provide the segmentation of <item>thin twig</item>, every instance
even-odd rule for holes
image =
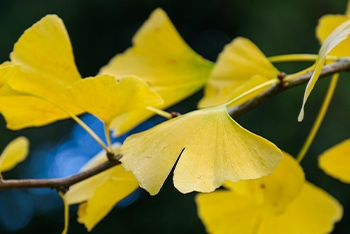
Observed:
[[[254,98],[249,100],[242,104],[238,106],[229,109],[228,112],[231,117],[234,118],[238,117],[263,103],[274,96],[290,88],[300,85],[309,81],[312,75],[313,71],[309,72],[293,79],[281,85],[279,84],[273,86],[261,94]],[[319,78],[329,76],[335,73],[338,73],[346,71],[350,71],[350,58],[343,58],[329,65],[324,66]]]
[[[72,185],[91,177],[104,171],[114,166],[121,164],[118,158],[117,160],[110,160],[104,163],[90,169],[69,177],[57,179],[34,179],[4,180],[0,180],[0,190],[11,189],[37,188],[49,188],[54,189],[61,190],[65,188],[67,189]]]

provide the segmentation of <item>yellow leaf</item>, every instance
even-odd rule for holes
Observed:
[[[339,221],[342,218],[343,212],[342,206],[337,200],[320,188],[306,181],[300,194],[288,207],[286,211],[279,215],[267,214],[261,222],[260,227],[259,234],[282,233],[286,234],[305,233],[331,233],[334,227],[334,223]]]
[[[23,137],[18,137],[9,143],[6,147],[2,153],[0,157],[0,172],[8,171],[9,170],[13,168],[19,163],[21,162],[27,157],[29,149],[29,142],[27,138]]]
[[[117,79],[109,75],[99,75],[99,76],[83,79],[73,84],[68,95],[69,99],[86,111],[96,116],[106,124],[109,125],[113,119],[118,116],[139,108],[144,108],[147,106],[158,105],[163,102],[159,95],[155,91],[151,90],[145,81],[137,77],[131,76]]]
[[[100,71],[101,74],[110,74],[116,77],[133,75],[137,75],[143,79],[160,94],[165,102],[157,108],[166,108],[189,96],[200,89],[204,85],[208,78],[212,68],[212,63],[204,59],[193,51],[182,39],[169,19],[164,11],[160,9],[156,9],[136,34],[133,39],[133,46],[124,53],[117,55],[104,67]],[[148,111],[141,110],[134,114],[132,118],[126,120],[127,122],[122,124],[123,128],[119,130],[120,122],[115,120],[111,127],[115,130],[115,134],[122,134],[154,114]]]
[[[229,44],[225,46],[224,50],[220,55],[207,83],[205,89],[205,95],[199,103],[199,108],[201,108],[223,104],[229,101],[252,88],[267,81],[267,80],[276,78],[279,72],[269,61],[256,45],[254,45],[250,40],[240,37],[235,39]],[[238,105],[255,96],[267,89],[266,88],[246,97],[238,102],[235,102],[234,105]]]
[[[195,199],[198,209],[198,216],[202,221],[206,229],[207,233],[220,234],[236,233],[239,234],[249,234],[256,233],[261,221],[263,210],[261,207],[257,207],[249,198],[241,196],[239,194],[228,191],[219,190],[209,194],[198,194]]]
[[[11,89],[6,83],[0,90],[0,111],[4,117],[7,123],[7,128],[14,130],[18,130],[26,127],[35,126],[41,126],[58,120],[67,118],[67,114],[57,107],[50,103],[45,101],[42,99],[28,95],[24,95]]]
[[[64,98],[63,94],[68,86],[81,79],[75,65],[70,41],[62,20],[55,15],[48,15],[35,24],[30,28],[26,30],[15,45],[13,51],[10,56],[11,58],[11,64],[19,65],[19,71],[8,80],[8,85],[14,90],[24,95],[32,95],[43,99],[43,100],[52,102],[61,106],[61,108],[66,109],[77,115],[83,113],[82,110],[72,105]],[[57,118],[52,119],[52,115],[46,118],[47,109],[52,109],[52,104],[48,102],[47,106],[44,105],[40,106],[42,118],[36,119],[33,124],[30,120],[19,124],[24,127],[33,126],[40,126],[60,119],[69,117],[66,113],[62,112]],[[30,108],[25,108],[26,113],[22,113],[21,115],[31,116]],[[5,115],[15,115],[16,113],[6,114],[4,110],[0,110]],[[12,112],[9,108],[5,110]],[[39,111],[39,107],[35,109]]]
[[[78,214],[79,216],[78,220],[80,223],[84,223],[88,230],[89,231],[107,215],[117,203],[130,194],[138,187],[136,180],[122,180],[119,178],[111,177],[107,177],[96,189],[93,196],[87,202],[83,204],[79,208]]]
[[[230,118],[224,106],[220,106],[191,112],[160,124],[144,132],[128,137],[121,148],[122,158],[122,164],[127,171],[131,170],[139,182],[140,186],[144,188],[152,195],[157,194],[176,161],[178,160],[174,173],[174,185],[180,192],[185,193],[193,191],[209,192],[214,190],[227,180],[235,181],[246,179],[259,178],[272,172],[282,157],[282,153],[275,145],[261,137],[247,131]]]
[[[14,65],[10,63],[6,62],[0,65],[0,89],[7,83],[9,79],[13,77],[18,71],[19,67],[18,65]]]
[[[227,188],[245,196],[251,197],[252,200],[259,205],[263,205],[273,213],[278,214],[284,211],[289,204],[298,196],[304,184],[305,180],[304,172],[298,162],[290,155],[284,152],[283,155],[283,159],[277,166],[273,173],[258,179],[239,181],[235,183],[231,182],[225,182],[224,185]]]
[[[321,72],[321,71],[326,59],[326,56],[336,47],[347,38],[350,33],[350,19],[340,25],[334,30],[332,32],[325,40],[320,49],[316,63],[315,69],[312,76],[309,81],[306,88],[303,99],[302,107],[298,117],[299,122],[303,120],[304,116],[304,110],[305,104],[310,94],[316,83]]]
[[[333,177],[336,178],[345,183],[350,183],[350,172],[349,168],[350,162],[350,139],[348,139],[334,146],[323,153],[319,158],[319,166],[324,172]]]
[[[339,221],[342,216],[342,207],[334,198],[321,189],[305,181],[300,165],[288,154],[284,154],[284,158],[271,175],[257,179],[223,184],[231,190],[227,191],[219,190],[209,194],[200,194],[196,196],[196,201],[198,208],[198,213],[208,232],[217,234],[220,233],[255,233],[259,234],[282,233],[290,234],[301,233],[330,233],[335,222]]]
[[[140,123],[150,117],[154,115],[154,112],[144,109],[138,109],[119,116],[113,120],[111,124],[111,128],[114,129],[113,134],[116,136],[120,135],[128,131],[134,127],[136,123]],[[162,97],[164,101],[162,105],[157,106],[158,109],[164,107],[164,103],[168,103],[170,99],[176,96],[193,92],[199,87],[195,84],[193,85],[174,86],[170,87],[153,87],[153,91],[154,90]]]
[[[333,15],[328,15],[322,16],[319,20],[319,22],[316,28],[316,35],[318,39],[321,44],[324,43],[328,36],[340,25],[346,21],[350,19],[350,2],[348,2],[347,9],[345,15],[339,15],[341,14]],[[350,45],[350,38],[347,38],[337,46],[330,51],[328,55],[331,55],[340,57],[349,56],[350,54],[348,50],[348,48]]]
[[[85,180],[71,186],[68,192],[65,194],[68,204],[73,204],[80,203],[86,201],[94,196],[95,191],[97,187],[101,186],[107,178],[114,178],[118,180],[122,183],[129,184],[134,184],[134,190],[139,186],[135,178],[131,172],[127,172],[120,166],[116,166],[107,170]],[[81,171],[85,171],[94,167],[107,161],[106,151],[101,151],[82,167]],[[113,146],[115,155],[118,155],[120,152],[120,148],[119,150],[120,144],[116,142]],[[115,193],[115,190],[110,192]]]

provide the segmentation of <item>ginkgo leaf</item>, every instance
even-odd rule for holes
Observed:
[[[256,233],[260,234],[281,233],[295,234],[296,233],[329,233],[333,228],[334,223],[340,220],[342,216],[342,207],[338,201],[321,189],[304,180],[304,174],[300,165],[292,156],[285,153],[283,159],[277,166],[273,173],[264,177],[257,179],[235,182],[225,182],[224,186],[230,190],[219,190],[209,194],[200,194],[196,196],[196,201],[198,208],[198,214],[205,226],[207,231],[211,233]]]
[[[339,221],[342,216],[342,206],[338,201],[321,189],[305,181],[300,193],[288,206],[284,212],[277,214],[273,212],[268,212],[263,205],[257,203],[248,196],[244,196],[234,191],[218,191],[208,194],[200,194],[196,196],[196,201],[198,208],[198,214],[206,228],[207,232],[215,234],[237,233],[244,234],[248,234],[255,233],[262,234],[281,233],[285,234],[306,233],[330,233],[333,229],[334,223]]]
[[[132,76],[119,78],[117,79],[109,75],[100,75],[95,77],[86,78],[75,83],[69,88],[68,96],[71,101],[86,111],[96,116],[106,124],[109,125],[113,119],[120,115],[124,114],[130,111],[148,106],[157,105],[161,104],[163,101],[159,95],[155,91],[151,90],[145,81],[137,77]]]
[[[347,38],[350,33],[350,19],[349,19],[337,27],[326,39],[322,45],[320,49],[316,63],[315,69],[308,83],[304,94],[302,106],[301,110],[299,114],[298,119],[299,122],[303,120],[304,116],[304,108],[307,100],[318,79],[319,76],[326,59],[326,56],[337,46]]]
[[[8,171],[9,170],[13,168],[19,163],[21,162],[27,157],[29,149],[29,142],[27,138],[25,137],[18,137],[9,143],[3,151],[1,155],[0,156],[0,172]]]
[[[217,188],[226,180],[235,181],[246,179],[258,178],[271,173],[282,158],[282,153],[274,144],[246,130],[231,119],[224,106],[220,106],[191,112],[160,124],[144,132],[128,137],[121,148],[122,158],[122,164],[127,171],[132,171],[139,182],[140,186],[144,188],[152,195],[157,194],[173,166],[178,161],[174,173],[174,185],[180,192],[185,193],[193,191],[210,192]]]
[[[85,203],[81,205],[83,207],[79,207],[78,216],[79,214],[78,220],[80,223],[84,223],[88,230],[89,231],[107,215],[117,203],[132,193],[138,186],[136,179],[129,181],[119,179],[121,178],[111,177],[107,177],[96,189],[93,196]],[[84,211],[79,211],[82,209]]]
[[[213,64],[195,53],[183,40],[180,36],[164,11],[160,9],[156,9],[136,34],[133,39],[133,46],[124,53],[115,56],[106,66],[101,69],[100,74],[110,74],[116,77],[133,75],[137,75],[143,79],[160,94],[165,102],[157,108],[166,108],[180,101],[194,93],[203,87],[208,78],[212,68]],[[120,130],[121,121],[115,121],[111,126],[115,131],[116,136],[123,133],[155,114],[149,111],[140,110],[135,112],[132,118],[123,118],[126,122],[122,123],[123,127]]]
[[[249,197],[245,197],[233,192],[220,190],[209,194],[200,194],[195,197],[199,217],[202,221],[206,229],[207,233],[220,234],[234,233],[247,234],[258,233],[257,230],[260,224],[263,211],[264,211],[262,207],[258,207]]]
[[[135,178],[131,172],[127,172],[120,166],[116,166],[107,170],[85,180],[71,186],[68,192],[65,194],[68,204],[73,204],[80,203],[86,201],[94,196],[95,191],[97,187],[101,186],[107,178],[113,178],[119,180],[121,184],[123,184],[127,187],[120,187],[119,191],[123,193],[132,192],[139,186]],[[96,155],[87,163],[82,167],[81,171],[85,171],[89,169],[105,162],[108,160],[105,151],[101,151]],[[117,155],[120,153],[120,144],[118,143],[113,144],[114,154]],[[116,193],[116,191],[109,191],[112,193]],[[134,189],[130,189],[131,186]]]
[[[294,201],[289,205],[285,212],[279,215],[272,215],[271,213],[267,213],[260,225],[258,234],[282,233],[286,234],[305,233],[331,233],[335,223],[341,220],[343,213],[342,205],[332,196],[320,188],[306,181],[301,191],[300,195],[296,197]]]
[[[120,135],[128,131],[134,127],[136,123],[139,123],[150,117],[155,113],[145,109],[136,109],[138,110],[131,111],[115,118],[110,125],[113,130],[114,128],[113,134],[116,136]],[[191,85],[176,86],[168,87],[153,87],[153,91],[154,90],[162,97],[164,101],[162,105],[158,105],[157,108],[161,108],[166,103],[174,96],[181,95],[186,93],[190,93],[195,90],[199,87],[195,84]]]
[[[30,28],[26,30],[15,45],[13,51],[10,56],[12,63],[21,65],[20,73],[16,79],[11,80],[10,84],[12,88],[18,91],[26,93],[31,93],[51,99],[60,101],[58,95],[62,91],[68,86],[81,79],[81,77],[76,67],[68,34],[62,21],[57,15],[47,15]]]
[[[36,119],[34,123],[30,122],[32,113],[28,107],[23,110],[28,112],[20,114],[29,116],[28,121],[20,124],[25,127],[42,125],[65,118],[70,116],[62,111],[56,118],[52,119],[51,111],[47,112],[47,109],[52,109],[52,103],[54,103],[76,115],[83,113],[83,110],[70,104],[70,102],[64,98],[63,94],[68,86],[81,79],[76,67],[69,38],[63,23],[61,19],[55,15],[48,15],[35,24],[30,28],[26,30],[15,45],[13,51],[10,56],[11,60],[11,64],[19,65],[19,71],[8,80],[8,85],[14,90],[24,95],[30,95],[41,98],[46,101],[53,102],[46,105],[40,105],[41,119]],[[17,113],[6,113],[2,108],[1,112],[5,115],[14,115]],[[40,111],[38,106],[35,110]],[[9,108],[5,110],[12,112]],[[46,118],[48,112],[50,116]]]
[[[238,37],[225,47],[219,56],[217,63],[216,63],[205,88],[205,95],[198,104],[199,108],[220,105],[225,103],[252,88],[270,79],[276,78],[279,72],[269,61],[256,45],[246,38]],[[262,92],[268,88],[265,88],[240,100],[239,102],[235,102],[234,105],[238,105]]]
[[[67,114],[60,109],[56,106],[42,99],[28,95],[24,95],[11,89],[6,83],[0,90],[0,112],[4,117],[7,124],[7,128],[14,130],[18,130],[27,127],[34,126],[36,127],[51,123],[60,119],[67,118]]]
[[[350,19],[350,4],[348,1],[348,3],[345,15],[339,15],[341,14],[333,15],[326,15],[322,16],[319,20],[319,22],[316,28],[316,35],[321,44],[325,41],[330,34],[340,25],[346,21]],[[350,54],[348,50],[348,48],[350,45],[350,38],[347,38],[337,46],[331,50],[328,54],[328,55],[332,55],[340,57],[349,56]]]
[[[324,172],[333,177],[336,178],[345,183],[350,183],[350,172],[349,168],[350,162],[350,139],[348,139],[334,146],[326,151],[320,155],[319,160],[319,166]]]
[[[8,80],[14,76],[19,69],[19,67],[18,65],[14,65],[10,63],[6,62],[0,65],[0,90],[6,83],[7,85]]]
[[[64,195],[68,204],[73,204],[85,202],[79,206],[78,217],[78,221],[85,224],[89,231],[100,221],[104,218],[113,207],[120,201],[138,188],[138,183],[137,181],[131,172],[126,172],[122,166],[115,166],[92,177],[71,186],[67,193]],[[96,166],[107,161],[106,151],[101,151],[82,167],[81,171],[84,171]],[[120,154],[119,143],[113,144],[114,154],[116,155]]]
[[[244,180],[234,183],[229,181],[224,183],[225,187],[238,193],[250,197],[258,204],[263,204],[265,207],[270,209],[270,212],[277,214],[283,212],[286,208],[299,194],[304,185],[305,177],[303,170],[297,161],[287,153],[283,152],[283,159],[277,166],[273,173],[258,179],[250,180]]]

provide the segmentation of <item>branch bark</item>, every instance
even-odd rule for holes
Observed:
[[[313,73],[313,69],[312,71],[297,77],[287,82],[283,83],[283,85],[279,84],[273,86],[267,90],[256,97],[242,104],[232,108],[228,110],[229,115],[233,118],[239,117],[240,116],[254,108],[260,105],[269,99],[286,90],[291,88],[305,83],[309,81]],[[350,71],[350,58],[343,58],[329,65],[325,65],[321,71],[320,78],[329,76],[333,74],[342,72],[346,71]]]
[[[57,179],[34,179],[4,180],[0,180],[0,190],[11,189],[37,188],[47,188],[56,189],[64,192],[68,190],[70,186],[98,174],[111,168],[122,163],[119,160],[120,156],[119,159],[111,160],[85,171],[83,171],[75,175],[69,177]]]
[[[58,179],[36,179],[4,180],[0,179],[0,190],[13,189],[36,188],[49,188],[64,191],[68,189],[71,186],[77,183],[100,173],[120,164],[119,158],[108,161],[95,167],[72,176]],[[283,84],[275,85],[270,88],[258,96],[236,107],[229,109],[230,116],[234,118],[240,116],[263,103],[272,97],[286,90],[307,82],[311,78],[313,70],[310,72],[295,78]],[[322,71],[320,77],[324,77],[332,75],[332,74],[346,71],[350,71],[350,58],[343,58],[332,64],[324,66]]]

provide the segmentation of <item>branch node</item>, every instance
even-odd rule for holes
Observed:
[[[283,79],[288,75],[284,72],[279,72],[277,76],[277,77],[280,81],[280,86],[284,89],[288,87],[289,85],[289,83],[284,81]]]
[[[177,117],[181,115],[181,113],[173,111],[171,112],[172,118],[173,118]]]
[[[64,194],[70,189],[68,188],[70,187],[66,186],[61,185],[61,186],[55,188],[57,192],[62,192]]]
[[[119,161],[122,157],[124,155],[120,154],[114,155],[116,154],[109,152],[107,152],[107,157],[109,161]]]
[[[111,161],[115,160],[115,154],[113,152],[109,152],[109,150],[106,154],[109,161]]]

